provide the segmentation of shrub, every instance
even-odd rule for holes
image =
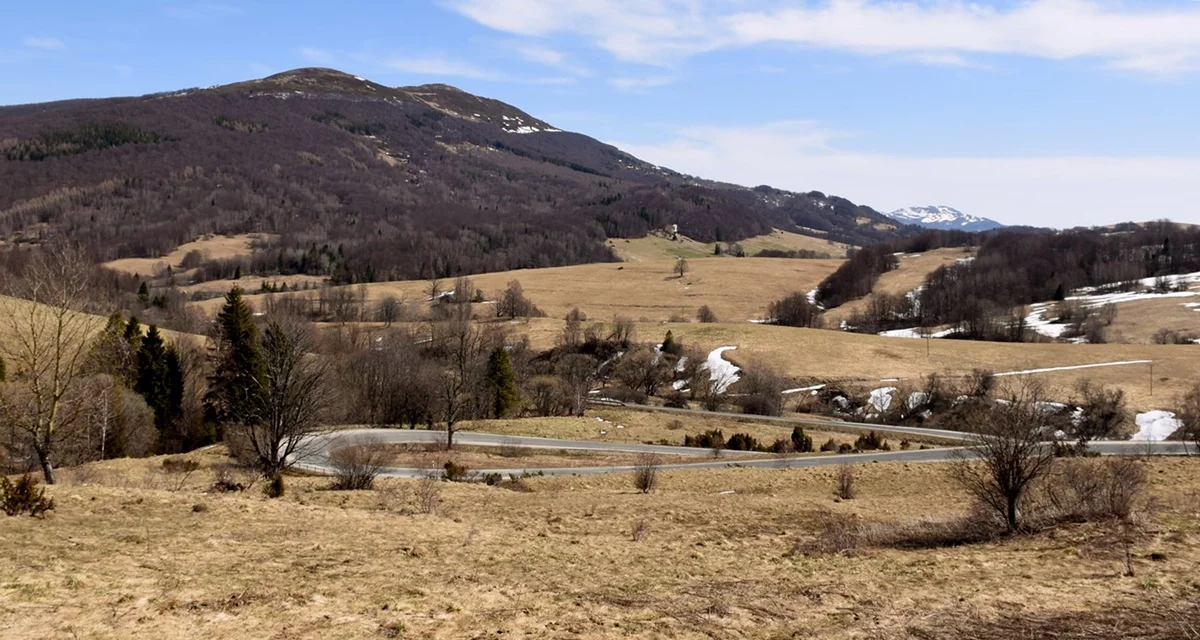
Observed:
[[[821,445],[820,450],[822,452],[831,452],[839,450],[839,446],[837,442],[832,438],[831,438]]]
[[[200,468],[200,464],[194,460],[179,458],[167,458],[162,461],[163,471],[169,476],[168,489],[177,492],[183,489],[191,475]]]
[[[680,420],[674,419],[669,421],[666,427],[669,430],[680,430],[685,428],[684,423]]]
[[[737,451],[760,451],[762,448],[758,441],[750,435],[743,433],[737,433],[730,437],[726,443],[724,448]]]
[[[634,542],[639,542],[649,534],[650,528],[645,519],[639,519],[633,523],[631,530],[631,537]]]
[[[657,486],[658,480],[658,472],[661,462],[659,457],[655,454],[643,453],[638,456],[635,466],[634,475],[634,487],[643,494],[653,491]]]
[[[853,446],[848,443],[841,443],[837,448],[837,452],[840,454],[846,454],[851,453],[855,450]]]
[[[664,403],[665,407],[672,408],[687,409],[689,406],[686,395],[679,391],[673,391],[666,396]]]
[[[867,434],[858,436],[855,441],[854,448],[861,451],[890,450],[889,446],[881,436],[872,430]]]
[[[438,478],[432,473],[425,476],[419,480],[413,495],[416,510],[423,514],[434,514],[441,500],[441,487]]]
[[[348,491],[369,490],[373,488],[376,479],[384,467],[384,454],[378,447],[365,443],[351,445],[335,450],[330,456],[335,475],[332,489]]]
[[[210,493],[223,493],[240,492],[244,491],[248,488],[248,484],[243,483],[238,480],[236,468],[233,465],[227,464],[217,466],[213,467],[214,477],[214,481],[209,490]]]
[[[842,465],[839,469],[836,479],[835,492],[838,497],[843,500],[848,500],[852,499],[856,496],[855,479],[854,471],[852,467],[848,465]]]
[[[470,470],[467,466],[459,464],[451,460],[443,464],[444,478],[452,482],[460,482],[465,481],[469,478]]]
[[[697,318],[700,323],[715,323],[719,321],[715,313],[706,305],[699,307],[697,314]]]
[[[270,478],[268,482],[264,487],[263,491],[265,496],[272,499],[280,498],[284,496],[286,490],[284,481],[282,475],[275,475]]]
[[[684,442],[684,446],[691,447],[717,449],[723,449],[727,446],[722,431],[719,429],[704,432],[696,436],[685,435]]]
[[[27,473],[13,483],[6,477],[0,476],[0,506],[7,516],[16,516],[26,514],[35,517],[44,517],[47,512],[55,509],[55,504],[52,498],[46,498],[44,488],[38,488],[38,480]]]

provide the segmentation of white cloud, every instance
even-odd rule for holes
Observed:
[[[722,128],[704,127],[681,130],[671,139],[658,144],[612,143],[642,159],[690,174],[751,186],[763,184],[800,191],[816,190],[836,194],[884,211],[912,205],[943,204],[1012,224],[1064,227],[1167,218],[1200,224],[1200,213],[1193,204],[1200,201],[1200,157],[1120,157],[1098,156],[990,157],[907,156],[879,153],[846,151],[836,148],[837,134],[812,122],[782,122],[759,126]]]
[[[306,59],[317,64],[328,65],[334,64],[335,60],[335,56],[331,53],[323,49],[312,47],[303,47],[298,50],[299,54]]]
[[[613,78],[608,81],[609,85],[621,91],[642,91],[652,88],[670,84],[675,80],[671,77],[667,76],[650,76],[646,77],[623,77]]]
[[[555,68],[576,76],[590,76],[591,72],[587,68],[573,64],[567,55],[555,49],[538,44],[522,43],[514,43],[513,50],[524,59],[546,66]]]
[[[1196,3],[1169,6],[1084,0],[1023,0],[999,8],[965,0],[910,1],[831,0],[783,9],[769,0],[536,0],[449,0],[451,8],[492,29],[532,37],[563,33],[581,36],[620,59],[663,65],[693,54],[716,49],[774,43],[875,55],[900,55],[934,64],[944,64],[978,54],[1027,56],[1056,60],[1093,58],[1117,68],[1158,73],[1200,71],[1200,7]]]
[[[466,62],[433,56],[421,57],[389,57],[379,61],[383,66],[392,70],[421,75],[460,77],[483,80],[502,80],[503,76],[477,67]]]
[[[66,45],[61,39],[48,37],[39,37],[31,36],[23,39],[23,44],[27,47],[48,51],[59,51],[65,49]]]

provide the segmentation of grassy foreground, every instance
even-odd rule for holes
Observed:
[[[840,554],[792,553],[796,545],[812,538],[830,513],[853,514],[870,521],[904,523],[962,515],[968,502],[936,464],[875,464],[858,467],[858,498],[838,502],[831,491],[837,469],[688,471],[663,474],[659,490],[646,496],[633,491],[628,476],[528,479],[525,492],[474,484],[439,483],[440,503],[433,514],[420,513],[418,481],[384,481],[376,492],[333,492],[325,478],[289,478],[289,493],[280,500],[266,500],[255,487],[244,493],[204,494],[214,478],[211,466],[227,460],[218,448],[190,455],[204,465],[179,488],[158,459],[112,461],[64,473],[67,483],[50,489],[59,506],[47,519],[0,518],[0,624],[5,638],[422,638],[976,638],[1087,637],[1188,637],[1189,612],[1199,596],[1200,476],[1194,459],[1152,461],[1150,498],[1159,506],[1133,548],[1135,576],[1125,576],[1121,550],[1102,529],[1084,525],[984,544],[919,550],[863,548]]]

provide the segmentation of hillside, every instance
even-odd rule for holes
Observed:
[[[84,100],[0,108],[0,183],[0,238],[33,239],[64,235],[85,241],[101,261],[164,256],[204,234],[274,234],[275,239],[244,266],[255,272],[326,275],[343,282],[391,280],[616,260],[605,239],[640,237],[671,224],[697,242],[731,242],[780,230],[858,246],[902,233],[894,222],[868,208],[820,192],[795,193],[764,187],[749,189],[690,177],[650,164],[584,135],[563,131],[512,106],[442,85],[394,88],[328,69],[302,69],[244,83],[131,98]],[[206,273],[219,272],[224,263],[214,259]]]

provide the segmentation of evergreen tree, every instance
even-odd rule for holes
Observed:
[[[211,357],[215,362],[214,371],[209,380],[209,390],[205,398],[207,417],[218,423],[253,424],[260,420],[267,382],[265,361],[262,354],[258,331],[253,322],[253,314],[243,298],[241,289],[235,286],[226,296],[226,302],[217,318],[217,334]]]
[[[131,316],[125,327],[122,335],[131,350],[135,353],[140,349],[142,337],[141,326],[137,316]]]
[[[143,281],[140,285],[137,294],[139,302],[144,310],[146,308],[150,305],[150,292],[147,283]]]
[[[683,345],[675,340],[672,331],[668,330],[661,347],[662,353],[677,356],[681,354],[683,349]]]
[[[173,348],[165,344],[156,326],[151,325],[142,343],[137,356],[138,372],[135,390],[142,395],[149,407],[154,411],[156,427],[161,438],[173,434],[175,422],[182,412],[182,379],[178,357]]]
[[[798,453],[805,453],[813,451],[813,445],[812,438],[806,435],[801,427],[795,426],[791,435],[791,441],[793,446],[793,450]]]
[[[137,373],[136,352],[130,345],[130,341],[126,336],[127,323],[120,311],[114,311],[108,318],[106,325],[93,340],[84,367],[88,373],[96,373],[109,375],[119,380],[128,387],[133,387],[136,382]],[[136,337],[140,337],[140,326],[130,329],[135,332]]]
[[[520,394],[516,384],[515,377],[508,352],[502,347],[497,347],[491,354],[488,361],[487,374],[487,381],[493,396],[493,417],[498,418],[504,418],[520,401]]]

